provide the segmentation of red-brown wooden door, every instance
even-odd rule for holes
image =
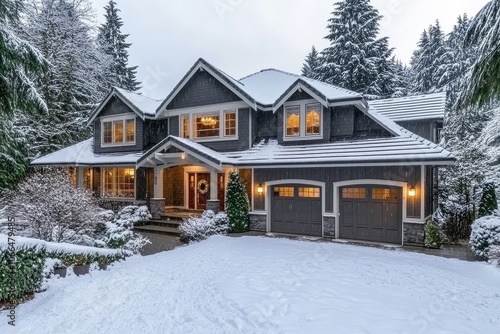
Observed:
[[[218,189],[217,190],[218,198],[220,202],[219,209],[220,211],[224,211],[225,209],[225,174],[221,173],[218,173],[218,178],[217,185]]]
[[[210,199],[210,173],[188,173],[189,186],[188,184],[189,192],[189,209],[193,209],[204,210],[206,209],[207,200]]]

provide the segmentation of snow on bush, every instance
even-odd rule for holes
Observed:
[[[138,254],[141,248],[150,242],[149,240],[141,235],[134,234],[133,230],[134,226],[152,218],[146,206],[127,206],[115,214],[113,211],[108,210],[101,213],[100,218],[103,222],[98,225],[96,231],[96,236],[98,240],[94,244],[98,247],[121,248],[125,255],[130,256],[128,255]]]
[[[210,236],[215,235],[226,235],[229,229],[229,221],[227,215],[224,213],[215,214],[211,209],[203,212],[201,218],[192,217],[185,219],[179,227],[180,235],[180,241],[185,242],[200,241],[206,239]]]
[[[76,188],[72,184],[71,177],[66,169],[54,168],[45,168],[34,173],[18,185],[7,212],[17,219],[28,223],[31,231],[27,236],[51,242],[66,242],[84,245],[92,245],[94,240],[92,236],[96,225],[99,221],[99,214],[102,210],[97,205],[90,191]]]
[[[500,247],[500,217],[496,215],[487,216],[477,219],[472,225],[472,232],[471,232],[469,244],[474,253],[479,256],[489,259],[494,259],[496,255],[498,258]]]

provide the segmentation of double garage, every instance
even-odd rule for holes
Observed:
[[[338,198],[339,204],[339,221],[338,228],[339,238],[356,240],[402,244],[402,188],[398,187],[378,185],[356,185],[339,188]],[[323,196],[321,187],[302,184],[271,185],[270,203],[271,211],[271,232],[322,237],[323,212]]]

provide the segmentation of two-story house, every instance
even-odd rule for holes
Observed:
[[[280,233],[400,244],[405,243],[423,244],[423,223],[437,205],[432,191],[436,180],[436,166],[454,164],[454,156],[436,144],[444,117],[446,94],[437,94],[367,102],[360,94],[311,79],[273,69],[267,69],[237,80],[200,58],[162,102],[114,88],[92,115],[88,123],[94,127],[93,138],[33,161],[32,166],[67,166],[73,168],[78,186],[94,190],[98,195],[126,201],[148,201],[154,216],[158,217],[164,210],[175,209],[203,210],[207,208],[223,210],[225,189],[229,171],[237,169],[245,182],[251,205],[250,221],[252,230]]]

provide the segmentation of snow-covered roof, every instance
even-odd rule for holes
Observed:
[[[401,121],[434,120],[442,120],[444,117],[446,106],[446,93],[434,93],[436,94],[431,94],[379,100],[368,101],[370,109],[395,121]]]
[[[362,99],[362,95],[355,92],[322,82],[294,74],[271,68],[272,69],[266,69],[243,78],[239,82],[243,84],[243,89],[258,102],[263,105],[273,105],[291,88],[298,82],[303,82],[312,87],[318,93],[324,97],[327,101],[340,100]]]
[[[235,79],[226,73],[201,58],[191,67],[191,68],[157,109],[158,114],[168,106],[168,105],[189,81],[196,71],[201,70],[205,70],[213,76],[244,101],[254,108],[259,107],[265,109],[270,108],[274,110],[282,104],[287,97],[297,89],[303,89],[324,104],[348,101],[363,101],[362,95],[358,93],[332,85],[298,75],[275,69],[266,69],[247,76],[239,80]]]
[[[154,117],[156,109],[158,108],[162,101],[153,99],[137,93],[128,91],[117,87],[113,88],[122,95],[125,99],[136,107],[145,115]]]
[[[134,111],[137,115],[143,119],[147,116],[150,117],[155,117],[156,113],[156,110],[160,105],[162,101],[153,99],[140,94],[116,87],[113,87],[110,92],[104,100],[92,113],[89,119],[88,124],[90,125],[94,120],[101,112],[113,96],[117,97],[121,100]]]
[[[134,153],[122,153],[104,154],[102,153],[98,154],[93,151],[93,139],[89,139],[60,150],[37,159],[31,162],[32,166],[70,165],[115,165],[119,164],[134,165],[142,155],[142,152]]]
[[[450,153],[439,146],[413,134],[407,136],[337,142],[314,145],[303,145],[285,146],[281,145],[275,140],[263,141],[248,151],[228,153],[227,157],[236,160],[238,166],[267,166],[271,167],[284,166],[313,165],[347,165],[368,163],[385,165],[391,163],[423,163],[427,162],[436,163],[451,163],[455,160]]]

